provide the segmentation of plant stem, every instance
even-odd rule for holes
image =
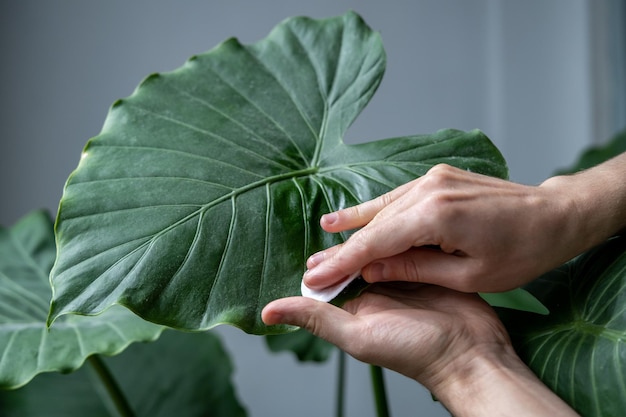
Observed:
[[[336,400],[336,404],[335,417],[343,417],[344,415],[345,384],[346,375],[346,354],[343,350],[339,350],[338,366],[337,373],[337,383]]]
[[[88,358],[90,364],[102,383],[111,401],[121,417],[135,417],[135,413],[131,408],[124,394],[121,390],[110,371],[98,355],[93,355]]]
[[[383,370],[382,368],[378,366],[370,365],[370,372],[372,384],[372,388],[374,393],[376,409],[377,413],[377,417],[390,417],[384,379]]]

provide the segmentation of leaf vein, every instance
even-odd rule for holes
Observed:
[[[260,306],[262,302],[261,297],[263,293],[263,289],[265,285],[266,277],[266,267],[268,263],[267,261],[269,258],[269,235],[270,227],[271,205],[271,196],[269,184],[265,184],[266,194],[266,204],[265,223],[265,227],[263,249],[263,260],[261,268],[261,273],[260,278],[261,278],[257,295],[256,305]]]
[[[181,154],[189,157],[202,159],[234,168],[253,175],[261,177],[260,175],[254,172],[246,170],[239,166],[217,159],[204,155],[200,155],[189,152],[176,149],[160,147],[146,146],[120,145],[99,145],[104,147],[117,148],[149,149],[159,151],[169,152]],[[205,130],[178,120],[155,112],[133,103],[132,107],[158,118],[184,127],[197,132],[205,134],[217,139],[217,135]],[[278,165],[282,168],[286,168],[284,166],[259,154],[253,152],[248,149],[249,148],[239,147],[246,153],[267,161],[271,161],[273,164]],[[227,140],[222,138],[225,141],[230,144]]]
[[[221,74],[217,72],[215,68],[210,68],[211,72],[214,74],[240,96],[250,103],[252,105],[262,114],[275,126],[279,129],[292,144],[301,157],[303,162],[307,161],[305,155],[293,137],[282,127],[280,123],[268,114],[251,99],[233,85]],[[285,90],[293,103],[293,97],[291,97],[283,85],[278,80],[274,74],[269,70],[265,64],[260,61],[260,59],[250,52],[248,48],[243,47],[243,50],[263,68],[267,74],[272,76],[280,87]],[[299,110],[298,106],[295,107]],[[307,121],[304,122],[308,125]]]
[[[195,101],[213,111],[221,115],[238,126],[251,135],[255,139],[257,143],[261,143],[267,146],[297,166],[299,163],[279,148],[274,145],[270,140],[259,135],[252,129],[237,120],[232,116],[223,111],[203,98],[198,97],[188,92],[178,88],[174,85],[169,83],[167,85],[175,91]],[[246,148],[233,141],[219,135],[214,135],[225,142],[246,150]],[[271,159],[263,157],[263,159],[272,163],[288,169],[289,167],[278,163],[275,159]],[[228,86],[234,89],[232,85],[228,84]]]
[[[19,307],[23,307],[24,302],[32,307],[36,311],[41,311],[44,313],[43,317],[46,317],[48,313],[48,306],[49,300],[43,298],[39,292],[30,291],[25,288],[6,275],[4,272],[0,271],[0,280],[4,282],[0,292],[7,294],[14,294],[21,302]],[[27,315],[25,316],[39,321],[40,317]],[[19,312],[24,312],[24,308],[19,308]],[[49,283],[47,283],[48,287]]]
[[[317,78],[318,90],[324,105],[322,117],[322,122],[319,131],[316,135],[313,128],[309,123],[309,126],[316,139],[316,143],[313,158],[310,162],[311,167],[318,165],[323,141],[320,139],[325,137],[326,130],[330,106],[328,100],[328,96],[322,88],[321,71],[315,63],[311,56],[309,51],[302,40],[294,30],[290,27],[288,27],[289,32],[293,35],[306,57]]]
[[[132,177],[104,178],[100,179],[95,179],[84,181],[73,181],[71,185],[103,183],[110,182],[138,181],[167,180],[173,180],[183,182],[195,182],[217,188],[233,191],[234,189],[228,186],[210,181],[195,178],[172,176],[134,176]]]
[[[311,217],[310,213],[307,209],[306,198],[306,194],[302,187],[296,179],[292,177],[292,180],[300,197],[301,201],[301,205],[303,216],[304,244],[304,248],[303,259],[307,259],[308,256],[311,255],[310,251],[311,251],[310,247],[311,235],[310,221]],[[303,266],[303,273],[307,266]]]
[[[210,307],[211,301],[216,291],[214,291],[222,276],[222,272],[225,264],[229,249],[232,243],[236,218],[237,208],[235,201],[235,195],[230,198],[231,202],[231,219],[230,221],[226,244],[225,244],[216,274],[212,284],[209,290],[205,307],[205,311],[202,322],[205,323],[208,319],[208,315],[210,311]]]

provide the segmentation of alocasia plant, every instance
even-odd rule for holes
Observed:
[[[69,315],[52,329],[46,329],[46,321],[51,295],[51,291],[48,276],[56,255],[52,220],[47,212],[35,211],[22,219],[11,228],[0,228],[0,388],[16,388],[26,384],[36,375],[43,372],[68,372],[78,369],[89,356],[96,354],[115,355],[134,342],[155,340],[163,332],[163,327],[148,323],[121,307],[112,308],[100,316],[92,318]]]
[[[539,319],[531,314],[510,310],[501,312],[502,318],[513,339],[516,349],[522,358],[544,382],[584,416],[622,416],[626,407],[626,237],[616,237],[559,268],[548,273],[527,286],[551,311],[550,316]]]
[[[101,357],[102,362],[110,371],[128,401],[129,411],[121,414],[111,409],[111,400],[88,365],[71,374],[47,373],[39,375],[26,386],[14,391],[0,391],[0,414],[4,417],[110,417],[114,416],[155,417],[243,417],[247,415],[246,411],[237,399],[231,380],[233,370],[231,359],[214,332],[190,333],[167,331],[157,340],[149,344],[139,343],[131,345],[122,354],[111,357]]]
[[[185,416],[199,416],[232,417],[246,414],[236,397],[231,381],[232,365],[216,334],[211,333],[187,334],[171,331],[161,337],[164,328],[145,321],[118,305],[95,317],[65,316],[51,329],[45,328],[51,293],[48,276],[56,255],[52,220],[47,212],[35,211],[24,217],[11,228],[0,227],[0,388],[14,390],[0,393],[0,415],[9,417],[52,416],[100,416],[121,415],[108,408],[114,404],[123,416],[170,416],[175,412]],[[134,342],[153,342],[135,344],[126,350]],[[73,372],[70,376],[58,374]],[[86,360],[91,365],[84,368]],[[103,357],[118,355],[114,358]]]
[[[266,39],[247,46],[232,38],[209,52],[193,57],[182,67],[170,73],[150,75],[131,96],[113,104],[101,133],[86,144],[81,162],[66,184],[56,225],[59,254],[52,273],[54,295],[49,322],[66,313],[95,314],[118,302],[150,321],[181,329],[207,329],[226,322],[252,333],[281,332],[286,328],[268,329],[260,320],[259,310],[274,298],[298,294],[306,258],[313,252],[345,240],[346,235],[327,235],[316,225],[320,214],[373,198],[424,173],[435,164],[446,163],[484,174],[506,177],[507,171],[502,155],[482,133],[443,130],[434,134],[404,137],[348,146],[341,138],[379,85],[386,63],[380,35],[372,30],[353,12],[339,17],[321,20],[294,17],[277,26]]]
[[[40,372],[75,370],[90,354],[117,354],[133,341],[157,339],[163,328],[140,320],[117,303],[158,324],[199,331],[225,322],[259,334],[278,333],[293,329],[264,327],[259,318],[261,308],[274,298],[298,294],[306,257],[317,250],[342,242],[349,236],[324,234],[316,224],[321,214],[373,198],[428,171],[432,166],[441,162],[504,179],[508,174],[502,155],[482,133],[451,130],[348,146],[341,141],[345,132],[376,90],[384,71],[385,57],[380,38],[353,12],[343,16],[321,20],[294,18],[281,23],[267,38],[249,46],[230,39],[213,50],[193,58],[177,71],[149,76],[131,96],[113,104],[101,133],[87,143],[80,164],[67,181],[56,224],[57,257],[51,276],[54,291],[48,324],[55,322],[48,334],[45,328],[46,301],[51,294],[46,277],[55,255],[50,222],[41,212],[27,218],[11,229],[0,229],[0,322],[1,342],[0,382],[6,389],[23,385]],[[586,415],[615,414],[624,409],[624,339],[624,238],[618,238],[534,282],[532,288],[554,312],[548,319],[522,313],[502,312],[522,357],[556,391]],[[268,339],[272,349],[293,349],[301,359],[325,360],[331,347],[301,331]],[[541,311],[543,306],[527,293],[520,291],[507,295],[482,294],[492,304]],[[172,403],[158,405],[159,412],[182,405],[196,411],[191,398],[183,394]],[[243,414],[243,410],[229,393],[223,415]],[[137,407],[140,412],[153,413],[142,400]],[[209,335],[197,344],[215,344]],[[171,338],[165,346],[181,347]],[[219,349],[214,358],[225,358]]]
[[[549,317],[540,318],[519,311],[501,310],[500,315],[512,337],[515,347],[520,356],[545,383],[585,417],[599,416],[622,416],[626,407],[626,236],[617,236],[558,268],[545,274],[527,286],[552,312]],[[577,162],[565,170],[559,170],[559,174],[572,173],[589,168],[626,151],[626,131],[622,131],[604,145],[593,146],[584,151]]]
[[[569,174],[593,167],[604,161],[605,161],[626,151],[626,130],[617,133],[611,140],[603,144],[597,144],[586,149],[579,157],[578,161],[570,167],[558,170],[556,174]]]

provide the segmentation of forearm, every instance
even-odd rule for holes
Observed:
[[[489,354],[490,350],[481,349],[450,363],[448,369],[441,372],[443,379],[428,380],[429,387],[455,417],[490,416],[577,416],[575,412],[555,394],[543,384],[511,349],[510,353],[495,348],[496,354]],[[626,152],[598,166],[577,174],[551,178],[542,184],[541,188],[548,190],[551,196],[547,201],[556,202],[541,207],[553,213],[551,220],[558,225],[558,240],[564,245],[559,248],[563,261],[584,251],[618,233],[626,231]]]
[[[441,383],[433,388],[433,392],[452,414],[456,417],[502,417],[506,416],[569,417],[579,415],[542,383],[519,359],[513,352],[505,357],[493,357],[478,355],[462,363],[463,370],[455,373],[453,378]]]
[[[626,152],[598,166],[576,174],[570,175],[553,177],[545,182],[540,186],[552,190],[560,195],[563,207],[563,211],[569,218],[568,225],[564,231],[563,239],[570,239],[577,245],[576,252],[582,252],[616,234],[626,229]]]

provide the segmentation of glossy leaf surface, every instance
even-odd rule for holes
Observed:
[[[546,384],[584,416],[622,416],[626,407],[626,237],[615,238],[531,283],[527,288],[552,311],[549,316],[538,316],[510,310],[500,312],[504,322],[510,332],[517,350],[521,357]]]
[[[238,400],[231,382],[232,366],[228,356],[216,335],[209,333],[183,333],[170,331],[164,333],[155,343],[138,343],[131,346],[120,355],[110,358],[103,358],[104,362],[128,399],[136,417],[244,417],[247,413]],[[110,412],[110,407],[98,391],[103,389],[91,368],[87,365],[70,375],[52,374],[40,374],[27,386],[15,391],[0,392],[0,414],[4,417],[109,417],[116,414]]]
[[[348,235],[328,235],[318,227],[318,217],[327,212],[368,200],[421,175],[438,162],[504,178],[508,174],[501,154],[482,133],[451,130],[348,146],[341,141],[346,130],[372,96],[383,76],[385,56],[380,37],[353,12],[339,17],[321,20],[294,18],[281,23],[264,40],[245,46],[232,38],[207,53],[195,56],[175,72],[149,76],[131,96],[114,104],[99,135],[88,142],[80,164],[67,182],[56,226],[59,255],[51,276],[55,292],[49,322],[66,313],[97,314],[115,303],[123,304],[147,320],[182,329],[207,329],[224,322],[254,333],[273,333],[292,330],[286,327],[268,328],[260,321],[260,310],[273,299],[298,294],[307,256],[321,249],[342,242]]]
[[[47,213],[37,211],[26,216],[9,229],[0,227],[0,388],[9,389],[24,385],[36,375],[43,372],[68,372],[79,368],[88,356],[94,354],[116,355],[133,342],[155,340],[164,328],[143,320],[118,305],[97,317],[68,316],[58,322],[53,329],[47,330],[46,323],[51,294],[48,276],[56,255],[52,220]]]

